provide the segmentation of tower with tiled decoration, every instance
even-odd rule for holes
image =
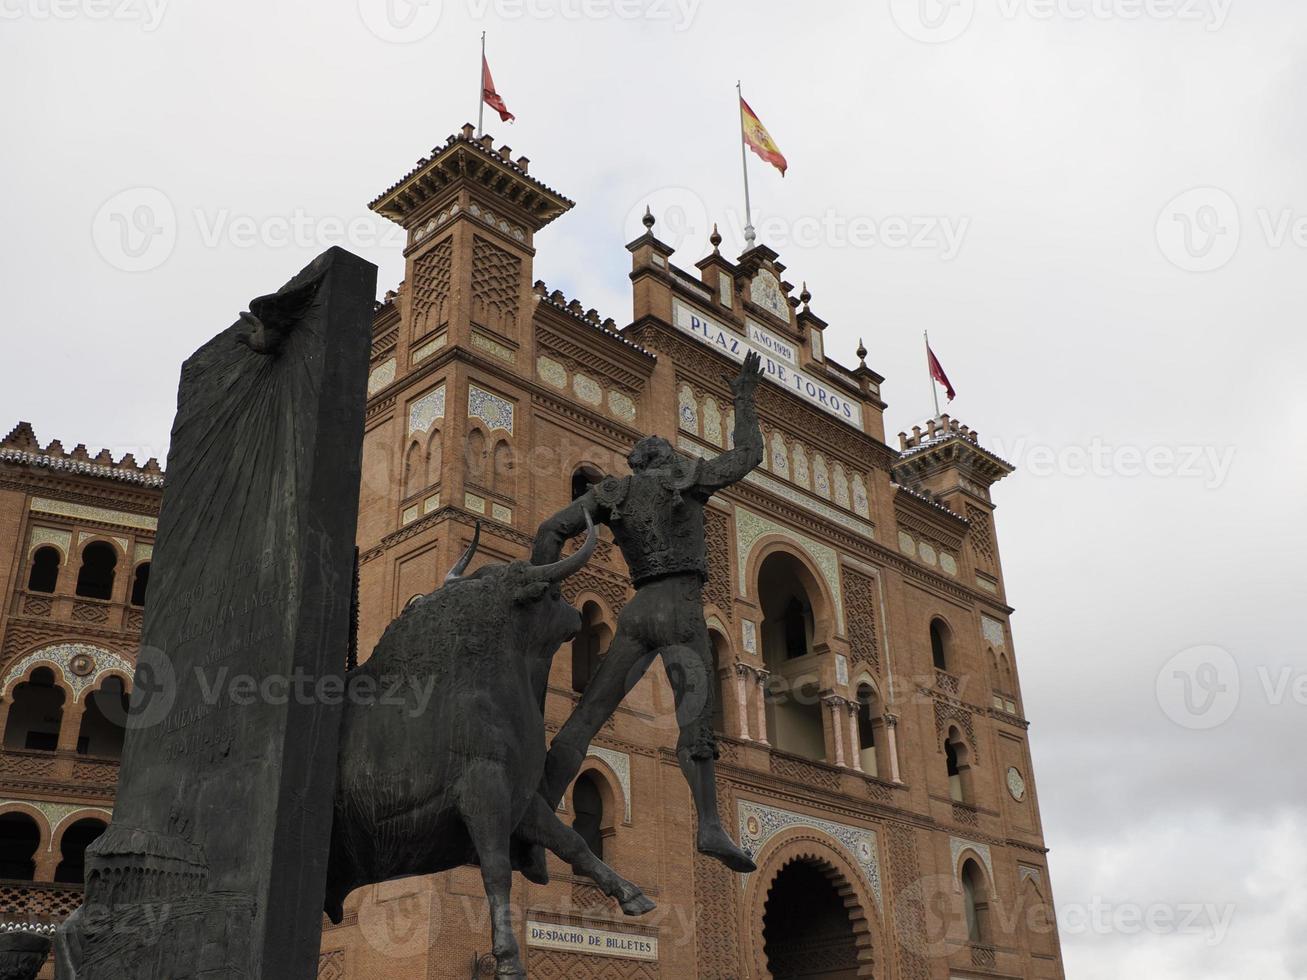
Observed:
[[[525,557],[534,528],[602,474],[625,472],[625,452],[644,433],[668,435],[688,455],[710,455],[729,446],[733,425],[729,379],[749,349],[764,353],[769,377],[757,396],[767,450],[764,466],[714,500],[707,517],[710,575],[704,592],[717,669],[721,804],[726,825],[759,856],[760,872],[743,879],[693,854],[693,812],[672,751],[676,737],[670,690],[657,667],[639,683],[601,734],[560,812],[618,869],[647,888],[662,912],[632,921],[551,857],[551,885],[514,884],[532,977],[711,978],[810,975],[833,977],[1062,976],[993,522],[990,485],[1011,470],[952,419],[939,418],[895,448],[885,442],[883,379],[865,361],[850,369],[825,355],[825,328],[805,283],[796,290],[778,253],[762,244],[731,261],[714,229],[710,252],[686,271],[646,213],[644,233],[630,244],[633,311],[625,328],[531,277],[535,234],[571,204],[527,173],[527,164],[465,127],[372,205],[408,231],[406,281],[377,308],[362,520],[363,654],[409,598],[433,587],[482,521],[482,561]],[[345,925],[324,935],[324,963],[350,977],[462,976],[486,950],[478,874],[466,870],[363,889],[351,898]],[[630,594],[623,560],[607,536],[591,564],[565,587],[587,626],[556,658],[545,710],[552,732],[575,706]]]
[[[856,368],[826,356],[825,329],[806,285],[764,244],[728,259],[714,230],[705,257],[683,269],[650,213],[630,252],[633,311],[623,326],[534,278],[535,236],[572,204],[531,174],[528,162],[465,126],[371,205],[406,230],[404,281],[376,305],[359,524],[362,658],[411,597],[434,589],[482,522],[481,562],[527,557],[535,528],[601,475],[626,473],[625,453],[643,434],[663,434],[692,456],[727,449],[734,431],[729,380],[748,349],[764,354],[768,375],[757,396],[767,458],[747,479],[715,497],[706,514],[709,575],[704,592],[716,670],[720,805],[725,826],[758,856],[759,872],[744,878],[694,854],[693,808],[674,756],[677,728],[669,685],[655,665],[600,733],[559,814],[618,870],[647,889],[659,912],[633,920],[551,856],[549,886],[514,881],[517,918],[532,978],[715,980],[814,975],[830,978],[1062,977],[1061,965],[991,490],[1011,469],[958,421],[941,416],[886,444],[882,379],[859,349]],[[0,913],[60,917],[77,888],[54,880],[71,806],[111,806],[113,761],[81,749],[82,726],[46,722],[48,700],[62,694],[64,709],[112,675],[113,657],[130,658],[140,614],[130,583],[147,553],[162,480],[157,466],[39,445],[23,426],[0,445],[0,555],[8,576],[0,634],[5,748],[0,753]],[[324,931],[320,977],[374,980],[483,976],[490,933],[477,869],[363,887],[348,899],[344,924]],[[578,702],[631,593],[622,557],[605,531],[594,559],[564,587],[586,626],[556,657],[545,708],[552,733]],[[104,599],[106,550],[96,547],[84,595],[78,595],[88,546],[111,545],[117,565]],[[91,664],[73,657],[75,643],[95,646]]]

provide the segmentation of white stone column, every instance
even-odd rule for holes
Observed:
[[[835,750],[834,766],[845,767],[845,756],[846,726],[842,717],[844,700],[834,695],[825,699],[825,703],[828,708],[830,741]]]
[[[765,670],[754,668],[756,685],[755,704],[755,725],[757,733],[756,741],[765,746],[770,746],[767,730],[765,707],[765,696],[766,680],[770,672]]]
[[[751,673],[751,668],[744,664],[738,662],[735,666],[735,687],[738,712],[737,737],[745,741],[750,740],[749,730],[748,693],[747,674]]]
[[[902,783],[897,748],[896,729],[898,720],[894,715],[885,714],[885,728],[887,735],[887,750],[889,757],[891,782]]]
[[[846,702],[848,722],[848,733],[851,756],[851,767],[862,773],[863,769],[860,758],[860,735],[858,723],[859,704],[855,701]]]

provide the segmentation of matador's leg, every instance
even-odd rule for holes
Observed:
[[[586,755],[591,739],[616,710],[625,696],[639,681],[652,661],[652,655],[619,619],[617,633],[598,669],[586,688],[579,703],[552,742],[547,757],[541,792],[550,808],[556,808],[568,786],[575,777]]]
[[[737,846],[722,826],[717,804],[715,761],[717,753],[712,721],[717,684],[713,671],[709,641],[705,627],[700,635],[694,636],[693,645],[674,645],[661,648],[660,653],[674,694],[680,735],[677,746],[677,760],[692,793],[698,817],[697,849],[702,853],[716,858],[732,870],[747,873],[757,869],[750,855]]]

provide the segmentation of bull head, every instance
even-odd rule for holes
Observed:
[[[528,601],[539,596],[547,587],[558,584],[577,572],[585,565],[597,547],[598,537],[590,514],[585,512],[587,534],[583,545],[573,554],[550,564],[528,566],[528,580],[518,601]],[[450,583],[461,578],[474,556],[478,546],[481,527],[479,520],[475,526],[473,539],[464,553],[447,574],[444,581]]]

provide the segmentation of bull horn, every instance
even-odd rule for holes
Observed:
[[[478,520],[475,525],[474,536],[468,548],[447,574],[444,580],[447,584],[460,578],[472,559],[477,549],[481,528],[480,522]]]
[[[573,554],[549,565],[537,566],[534,570],[543,579],[557,583],[561,582],[578,571],[585,565],[597,546],[598,538],[591,515],[586,510],[585,515],[587,530],[587,537],[581,548]]]

